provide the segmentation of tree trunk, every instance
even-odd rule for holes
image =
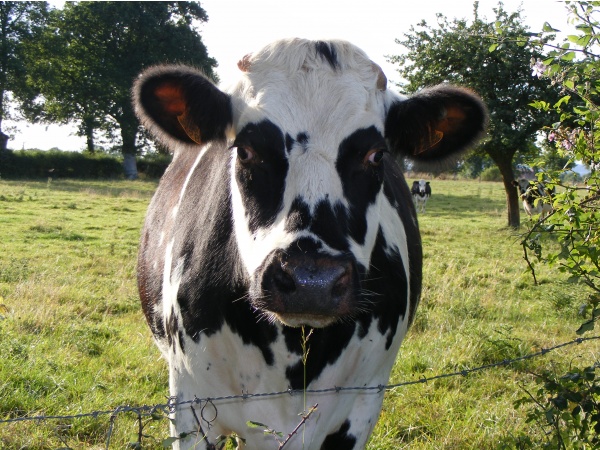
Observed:
[[[502,176],[507,200],[508,218],[508,227],[515,228],[515,229],[520,227],[520,208],[519,199],[516,188],[513,186],[514,176],[511,161],[495,161],[499,169]]]
[[[125,177],[130,180],[137,179],[138,175],[136,161],[136,140],[137,128],[121,125],[122,151],[124,158],[124,165]]]
[[[0,133],[0,152],[3,151],[7,150],[7,146],[9,138],[9,136],[4,133],[1,130]]]
[[[86,145],[88,153],[95,153],[94,136],[94,119],[84,120],[84,129],[86,140]]]
[[[0,93],[0,151],[7,150],[8,140],[9,140],[9,136],[5,134],[2,130],[2,125],[4,117],[4,101],[3,103],[4,92],[3,87]],[[2,82],[0,86],[4,86],[4,82]],[[5,78],[4,76],[1,78]]]

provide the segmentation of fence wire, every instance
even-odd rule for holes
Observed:
[[[561,348],[580,344],[587,341],[600,340],[600,335],[591,337],[582,337],[547,348],[542,348],[538,351],[512,359],[507,359],[497,362],[458,371],[391,384],[372,386],[337,386],[321,389],[289,389],[280,391],[261,393],[246,393],[221,396],[180,400],[175,397],[169,397],[167,402],[163,404],[134,406],[122,405],[111,409],[68,415],[44,415],[28,416],[6,419],[0,419],[0,424],[30,421],[71,420],[85,418],[91,418],[96,419],[101,416],[111,415],[111,424],[119,414],[134,413],[138,418],[154,416],[158,414],[167,414],[174,413],[177,407],[196,404],[201,405],[215,404],[221,401],[240,400],[244,401],[249,399],[308,393],[313,394],[338,393],[346,391],[375,391],[379,392],[392,390],[406,386],[426,383],[437,380],[459,376],[465,377],[470,374],[494,368],[508,366],[514,363],[539,357]]]

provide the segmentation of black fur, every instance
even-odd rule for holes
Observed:
[[[339,63],[337,57],[337,53],[335,47],[324,41],[316,41],[314,45],[315,45],[315,49],[317,53],[325,59],[334,70],[338,69]]]

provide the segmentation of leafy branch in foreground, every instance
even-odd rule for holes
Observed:
[[[596,448],[600,445],[600,387],[598,383],[596,371],[600,366],[596,364],[582,369],[573,369],[564,375],[559,377],[547,370],[540,374],[534,374],[541,386],[534,394],[523,387],[527,396],[515,401],[515,406],[530,405],[535,406],[527,413],[527,422],[542,423],[546,433],[546,439],[542,448],[573,449]],[[522,448],[536,444],[529,438],[520,437],[518,445]]]
[[[554,212],[543,221],[538,221],[524,237],[523,246],[527,258],[527,252],[532,251],[538,260],[558,267],[561,271],[569,274],[571,280],[587,288],[587,303],[580,310],[588,319],[578,330],[579,334],[591,330],[600,314],[600,231],[598,225],[600,217],[600,120],[600,56],[598,50],[600,43],[600,2],[566,2],[578,34],[567,36],[567,41],[559,46],[553,45],[545,59],[532,61],[532,70],[535,75],[561,87],[561,98],[552,104],[540,99],[531,105],[541,111],[553,110],[560,114],[560,121],[544,128],[547,138],[570,163],[582,161],[592,169],[584,187],[562,182],[568,169],[540,174],[540,182],[543,177],[550,179],[550,184],[560,188],[553,202]],[[547,255],[542,257],[540,233],[547,233],[557,239],[558,251],[547,250]],[[540,37],[534,37],[533,42],[540,46],[549,45]],[[544,28],[544,32],[555,32],[553,28],[547,23]]]
[[[534,260],[556,267],[562,272],[567,273],[571,282],[578,285],[586,301],[578,312],[586,319],[576,332],[580,335],[593,330],[600,314],[600,61],[600,1],[567,2],[566,5],[577,34],[569,35],[561,45],[550,44],[547,39],[548,34],[558,31],[546,23],[542,32],[529,35],[530,42],[541,50],[549,49],[546,57],[531,59],[532,75],[547,81],[561,89],[558,101],[537,100],[530,105],[542,113],[552,112],[559,115],[560,120],[540,130],[546,137],[546,142],[568,161],[562,170],[554,171],[547,170],[538,174],[538,180],[558,188],[553,201],[553,213],[533,223],[521,242],[525,259],[537,284]],[[533,448],[572,449],[597,448],[600,444],[600,385],[595,373],[600,365],[597,361],[585,369],[572,368],[562,377],[548,371],[535,375],[539,388],[534,394],[523,388],[527,395],[515,402],[515,407],[527,405],[532,407],[528,414],[528,422],[538,423],[544,431],[544,437],[522,436],[517,439],[517,448]],[[584,187],[569,183],[567,175],[575,161],[587,164],[591,171]],[[499,42],[503,39],[500,29]]]

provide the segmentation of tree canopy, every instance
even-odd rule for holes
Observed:
[[[517,157],[530,154],[538,131],[548,119],[548,115],[540,114],[529,105],[538,98],[552,96],[553,88],[532,75],[530,59],[539,57],[539,51],[530,45],[526,37],[528,33],[519,12],[507,13],[501,3],[494,10],[496,16],[492,22],[479,17],[478,2],[474,2],[473,20],[459,19],[449,20],[441,15],[437,15],[437,24],[431,27],[423,20],[396,42],[407,49],[407,53],[390,57],[391,62],[399,64],[398,72],[407,82],[399,87],[409,93],[430,85],[447,82],[469,87],[481,95],[489,109],[490,119],[488,138],[481,143],[475,151],[482,157],[488,155],[498,167],[502,175],[507,197],[509,226],[518,227],[520,223],[519,203],[516,191],[513,186],[513,164],[517,162]],[[501,28],[506,38],[499,46],[493,32]]]
[[[1,1],[0,6],[0,150],[5,150],[7,145],[8,137],[2,130],[2,123],[4,119],[9,118],[9,93],[14,98],[31,98],[32,94],[26,82],[26,69],[24,63],[24,42],[34,37],[44,24],[47,16],[47,6],[46,2],[28,1]]]
[[[215,78],[216,61],[210,57],[194,25],[209,18],[197,2],[114,2],[66,2],[63,10],[53,10],[42,38],[32,43],[27,61],[31,83],[41,94],[36,102],[24,106],[31,120],[62,123],[78,121],[80,135],[87,137],[87,150],[94,151],[94,132],[101,131],[111,136],[120,136],[123,154],[135,154],[138,149],[136,142],[139,128],[130,100],[130,89],[135,78],[145,67],[161,63],[183,63],[199,67],[210,77]]]

